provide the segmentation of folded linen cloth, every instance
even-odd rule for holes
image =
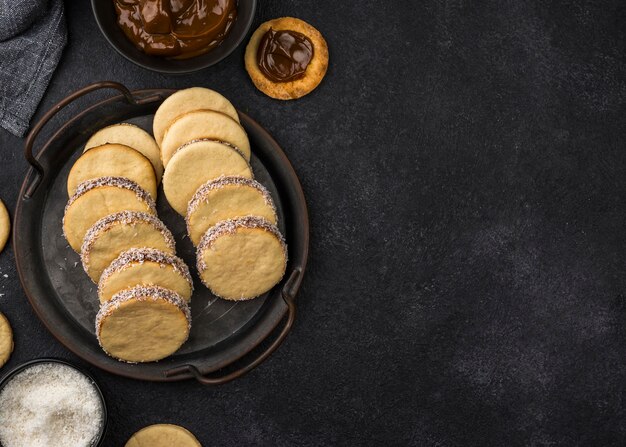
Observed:
[[[0,126],[17,136],[23,136],[29,126],[29,122],[46,90],[47,86],[58,63],[67,40],[67,33],[64,16],[63,0],[0,0]]]

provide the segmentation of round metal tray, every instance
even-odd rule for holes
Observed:
[[[136,379],[156,381],[175,381],[194,377],[203,384],[220,384],[241,376],[261,363],[281,344],[294,322],[296,308],[294,299],[301,283],[308,256],[309,228],[307,208],[299,181],[289,161],[277,143],[257,122],[240,112],[241,123],[248,134],[253,152],[251,162],[256,179],[269,189],[278,208],[279,226],[287,241],[289,256],[287,272],[282,282],[264,296],[245,302],[230,302],[216,298],[201,284],[195,271],[195,252],[186,232],[184,220],[169,207],[161,190],[157,203],[158,214],[175,236],[177,244],[177,254],[187,262],[193,273],[195,290],[191,306],[193,323],[189,339],[177,353],[159,362],[132,364],[120,362],[107,356],[99,346],[95,336],[94,322],[98,307],[96,287],[82,270],[79,256],[69,247],[62,234],[61,220],[67,200],[66,183],[69,170],[82,151],[86,141],[93,132],[107,125],[119,122],[131,122],[151,132],[152,116],[163,100],[175,91],[167,89],[140,90],[131,92],[122,85],[114,82],[100,82],[81,89],[58,103],[34,125],[25,142],[25,156],[31,166],[22,186],[15,213],[13,241],[18,271],[22,285],[35,312],[48,329],[63,345],[88,362],[109,372]],[[103,88],[117,89],[121,94],[92,105],[65,122],[41,148],[35,157],[32,148],[42,128],[59,110],[85,94]],[[276,329],[284,319],[282,330]],[[256,347],[265,340],[263,349]]]

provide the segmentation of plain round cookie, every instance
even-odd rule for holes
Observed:
[[[284,17],[271,20],[264,23],[254,32],[246,48],[245,57],[245,67],[253,83],[260,91],[273,98],[281,100],[287,100],[296,99],[306,95],[312,91],[320,84],[326,73],[328,67],[329,55],[327,43],[320,32],[308,23],[294,17]],[[260,71],[257,61],[257,54],[259,46],[264,35],[271,28],[276,31],[286,30],[298,32],[308,37],[313,44],[314,53],[303,78],[294,81],[277,83],[270,80]]]
[[[220,221],[242,217],[249,215],[263,217],[275,226],[278,220],[275,206],[269,191],[257,181],[248,178],[232,177],[222,177],[204,184],[195,193],[189,203],[186,216],[187,232],[193,244],[197,245],[205,232]]]
[[[138,286],[118,292],[110,301],[102,304],[96,318],[96,333],[100,346],[110,356],[126,362],[148,362],[160,360],[176,352],[188,338],[191,325],[191,314],[188,306],[178,294],[165,288],[153,286]]]
[[[202,139],[208,139],[226,142],[238,148],[243,154],[246,160],[250,161],[251,149],[247,134],[241,125],[230,117],[222,113],[209,110],[196,110],[180,116],[167,128],[161,144],[161,153],[163,164],[167,168],[169,161],[178,148],[191,141]]]
[[[136,150],[149,159],[154,169],[157,179],[158,184],[161,180],[163,169],[160,154],[160,149],[155,140],[151,135],[141,128],[133,124],[127,123],[120,123],[104,127],[92,135],[85,145],[84,152],[94,147],[109,143],[123,144]]]
[[[156,176],[153,166],[147,158],[135,149],[121,144],[105,144],[91,149],[84,153],[76,160],[69,173],[67,182],[68,196],[70,197],[74,195],[79,184],[85,181],[102,177],[123,177],[132,180],[149,193],[156,201],[157,193],[157,185]]]
[[[181,426],[169,424],[155,424],[144,428],[132,435],[125,445],[125,447],[202,447],[200,443],[194,435],[189,431]]]
[[[153,122],[153,132],[156,142],[160,145],[166,130],[176,118],[186,113],[196,110],[206,109],[224,113],[239,123],[240,122],[238,114],[235,108],[229,100],[219,93],[211,89],[200,87],[193,87],[177,91],[167,98],[166,98],[156,111]]]
[[[250,165],[241,152],[233,146],[216,141],[208,140],[196,140],[181,146],[172,157],[169,162],[163,178],[163,191],[168,202],[176,212],[183,216],[186,214],[189,202],[198,188],[208,181],[225,175],[252,178],[253,174]]]
[[[146,212],[150,214],[156,215],[156,204],[150,195],[133,181],[119,177],[103,177],[96,179],[88,180],[80,184],[66,206],[63,219],[63,232],[66,239],[73,250],[79,253],[85,235],[91,226],[100,219],[108,215],[125,210]]]
[[[202,281],[216,296],[229,300],[246,300],[259,296],[268,291],[280,281],[285,274],[287,259],[287,248],[278,228],[263,218],[249,216],[220,222],[206,232],[197,248],[197,268]]]
[[[193,291],[193,282],[188,268],[184,261],[176,256],[159,250],[147,248],[132,248],[119,255],[103,272],[98,283],[98,295],[101,303],[108,301],[117,293],[125,289],[140,285],[156,285],[173,291],[179,294],[186,302],[190,301]]]
[[[10,232],[11,224],[9,215],[6,207],[0,199],[0,253],[2,252],[7,243]]]
[[[94,283],[98,283],[103,271],[122,253],[132,248],[154,248],[170,254],[175,254],[175,242],[171,233],[163,223],[156,217],[147,213],[131,211],[123,211],[105,217],[96,222],[88,231],[81,247],[81,261],[85,271]]]
[[[6,364],[9,359],[14,347],[13,337],[13,333],[9,322],[7,318],[0,312],[0,368]]]

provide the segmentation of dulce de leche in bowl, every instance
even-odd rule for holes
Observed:
[[[187,59],[206,53],[219,46],[229,33],[237,17],[237,0],[113,0],[117,16],[117,22],[128,39],[139,49],[149,55],[178,59]]]

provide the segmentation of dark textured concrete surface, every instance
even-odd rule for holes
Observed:
[[[109,79],[123,82],[131,88],[213,86],[267,128],[285,149],[301,179],[309,203],[312,225],[310,266],[298,299],[299,315],[293,332],[277,353],[248,376],[219,388],[205,388],[195,383],[153,384],[118,378],[86,365],[102,385],[111,412],[106,446],[120,446],[138,427],[157,422],[181,423],[198,435],[204,446],[290,445],[539,446],[621,446],[626,444],[626,260],[626,4],[622,1],[393,1],[327,2],[261,0],[255,24],[283,15],[297,16],[314,24],[327,37],[332,61],[325,82],[308,98],[286,103],[274,101],[255,90],[243,69],[243,47],[216,66],[196,74],[176,77],[156,74],[130,64],[109,47],[97,28],[87,1],[66,2],[70,42],[38,115],[71,91],[94,81]],[[52,338],[33,313],[20,287],[11,247],[0,255],[0,310],[8,315],[15,328],[16,350],[5,371],[23,361],[40,356],[57,356],[83,364]],[[0,131],[0,196],[13,209],[27,165],[22,156],[23,141]]]

